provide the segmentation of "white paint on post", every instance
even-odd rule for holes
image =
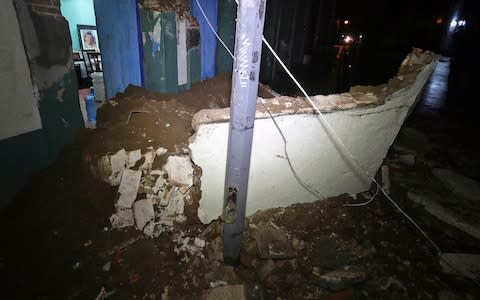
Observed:
[[[179,86],[187,84],[187,60],[186,37],[186,21],[182,19],[177,16],[176,22],[177,32],[177,58],[178,80],[178,84]]]
[[[0,44],[0,140],[1,140],[42,128],[41,121],[33,86],[30,71],[17,17],[12,1],[6,1],[0,10],[0,34],[3,40]]]

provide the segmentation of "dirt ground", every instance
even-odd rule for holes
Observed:
[[[192,131],[190,122],[193,114],[203,108],[227,107],[230,93],[229,73],[210,80],[193,85],[191,90],[182,94],[157,94],[132,86],[103,106],[97,113],[97,129],[79,131],[74,144],[67,146],[54,164],[31,177],[30,182],[1,214],[0,271],[4,299],[199,299],[206,290],[226,284],[244,284],[247,299],[480,299],[480,288],[472,281],[460,276],[443,273],[434,249],[418,231],[380,194],[368,205],[357,207],[344,207],[345,203],[362,203],[372,196],[376,189],[353,198],[345,195],[313,203],[260,211],[246,220],[240,265],[234,267],[224,266],[222,260],[220,222],[203,225],[191,214],[187,214],[188,222],[177,224],[174,232],[161,234],[158,238],[150,238],[133,228],[121,230],[112,230],[109,218],[113,212],[117,189],[93,177],[88,167],[99,156],[124,148],[130,150],[163,147],[176,154],[186,153],[186,142]],[[456,167],[474,179],[480,179],[478,160],[474,156],[480,149],[478,141],[472,141],[470,132],[464,130],[459,134],[459,122],[442,116],[426,114],[413,114],[405,125],[430,136],[428,146],[420,150],[409,134],[401,134],[395,143],[385,160],[391,171],[391,195],[429,234],[444,252],[480,253],[480,243],[466,234],[442,222],[408,199],[406,192],[440,188],[431,175],[432,166]],[[293,256],[271,259],[261,257],[256,240],[258,229],[267,226],[272,226],[287,236],[295,251]],[[196,253],[177,252],[179,236],[203,239],[207,244]],[[335,285],[324,281],[322,276],[333,271],[356,275]],[[414,149],[417,158],[412,166],[398,163],[399,153],[406,148]]]

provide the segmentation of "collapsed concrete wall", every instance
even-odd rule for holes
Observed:
[[[297,173],[306,183],[325,197],[335,196],[343,193],[354,194],[368,190],[370,183],[370,178],[376,173],[410,110],[414,107],[417,99],[437,63],[437,56],[432,53],[415,49],[403,62],[397,75],[386,84],[373,87],[352,87],[349,93],[325,96],[319,95],[312,98],[322,112],[328,112],[325,117],[348,150],[355,158],[363,170],[358,170],[329,135],[318,118],[301,98],[281,97],[265,100],[261,99],[273,114],[286,139],[288,154]],[[265,109],[258,104],[254,132],[246,214],[250,215],[260,209],[289,206],[294,203],[314,201],[318,198],[303,188],[292,173],[285,156],[283,139]],[[202,193],[197,216],[204,224],[216,219],[222,214],[229,120],[230,110],[226,109],[201,110],[194,117],[192,125],[196,132],[189,145],[193,162],[202,169],[201,187]]]

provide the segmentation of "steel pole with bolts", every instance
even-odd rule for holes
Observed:
[[[234,265],[239,263],[240,252],[245,215],[252,142],[255,117],[259,75],[266,0],[240,0],[238,5],[237,16],[235,48],[235,58],[233,66],[231,98],[230,125],[229,130],[223,213],[222,217],[223,221],[224,260],[226,264]]]

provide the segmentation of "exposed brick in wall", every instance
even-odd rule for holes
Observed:
[[[34,12],[40,15],[45,15],[54,17],[58,18],[62,18],[62,16],[60,10],[60,0],[26,0],[26,2],[33,12]]]

